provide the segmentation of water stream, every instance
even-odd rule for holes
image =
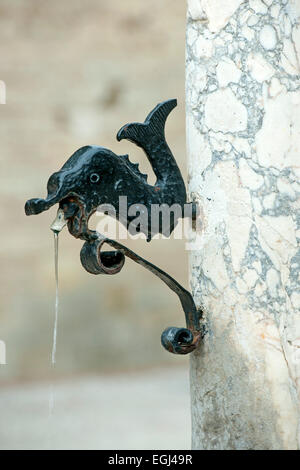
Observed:
[[[58,233],[54,231],[54,252],[55,274],[56,291],[55,300],[55,316],[53,334],[52,352],[51,357],[51,362],[52,366],[54,366],[56,362],[56,357],[57,335],[58,316],[59,298],[59,294],[58,273]]]
[[[53,334],[52,348],[51,359],[51,366],[54,367],[56,363],[56,358],[57,336],[58,319],[59,301],[59,293],[58,270],[58,232],[54,232],[54,255],[55,277],[55,310]],[[48,416],[50,419],[53,414],[55,397],[54,396],[54,386],[52,382],[50,389],[49,397]]]

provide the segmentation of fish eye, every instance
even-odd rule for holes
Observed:
[[[99,182],[100,178],[99,174],[95,173],[93,173],[90,175],[90,179],[91,183],[95,183]]]

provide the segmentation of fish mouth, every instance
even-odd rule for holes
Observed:
[[[97,237],[96,232],[92,231],[88,228],[89,217],[93,214],[88,212],[86,206],[80,197],[77,194],[71,193],[64,197],[60,197],[57,195],[43,199],[36,198],[28,200],[25,205],[25,211],[26,215],[34,215],[39,214],[47,210],[57,203],[59,204],[59,210],[63,211],[63,216],[66,221],[68,228],[70,234],[76,238],[79,238],[88,241],[94,240]]]

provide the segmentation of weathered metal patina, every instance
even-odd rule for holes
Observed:
[[[143,149],[157,178],[156,184],[152,185],[147,184],[147,176],[140,172],[137,164],[131,163],[127,155],[120,156],[105,148],[96,146],[82,147],[71,156],[59,171],[50,176],[47,186],[48,194],[45,199],[36,198],[28,200],[25,205],[26,215],[38,214],[59,203],[58,223],[61,229],[66,221],[70,234],[85,241],[81,253],[81,261],[84,268],[92,274],[116,274],[122,269],[126,256],[155,274],[178,295],[186,317],[186,328],[169,327],[163,332],[161,340],[163,345],[168,351],[178,354],[187,354],[196,348],[201,337],[200,319],[201,313],[196,307],[190,293],[177,283],[172,277],[121,244],[89,229],[88,224],[89,219],[99,206],[109,204],[114,207],[116,218],[130,230],[131,223],[137,215],[129,216],[127,210],[125,219],[119,206],[120,196],[127,196],[127,209],[134,205],[143,205],[147,210],[147,223],[140,226],[140,231],[146,234],[148,242],[157,233],[165,233],[162,222],[153,226],[151,219],[151,206],[164,204],[170,207],[176,203],[182,209],[180,217],[188,215],[184,209],[186,202],[186,191],[183,179],[174,157],[166,142],[164,130],[167,117],[178,101],[172,99],[157,105],[147,117],[144,123],[133,123],[123,126],[117,134],[117,140],[128,139]],[[173,212],[168,229],[170,234],[174,229],[179,218]],[[104,243],[111,245],[115,251],[100,251]],[[191,204],[190,216],[195,217],[196,207]],[[52,230],[57,230],[54,223]]]

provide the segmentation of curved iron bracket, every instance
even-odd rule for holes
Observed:
[[[193,351],[197,346],[201,338],[200,319],[202,315],[202,311],[197,309],[191,294],[185,289],[174,279],[170,275],[118,242],[100,235],[94,242],[85,242],[81,250],[80,256],[82,265],[89,273],[96,274],[103,274],[112,275],[120,272],[124,265],[126,256],[151,272],[165,283],[172,291],[176,293],[180,301],[185,314],[186,322],[186,328],[169,327],[164,330],[161,337],[161,342],[165,349],[176,354],[187,354]],[[117,251],[102,251],[102,247],[106,243],[113,247]]]

